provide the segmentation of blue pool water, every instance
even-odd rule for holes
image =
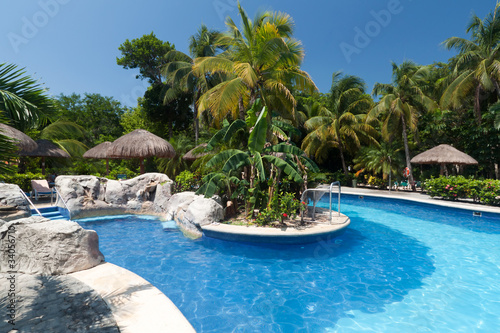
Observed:
[[[341,211],[351,218],[351,224],[344,234],[336,238],[309,245],[259,245],[236,243],[206,238],[191,241],[177,231],[164,231],[160,222],[154,218],[122,217],[117,218],[78,221],[83,227],[96,230],[100,238],[100,247],[107,261],[131,270],[151,282],[173,301],[198,332],[458,332],[499,332],[500,323],[500,214],[484,214],[476,218],[470,212],[393,200],[342,195]]]

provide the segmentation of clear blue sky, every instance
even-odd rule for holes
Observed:
[[[43,82],[52,95],[90,92],[113,97],[128,106],[135,106],[137,97],[141,97],[147,84],[134,78],[138,71],[125,69],[115,64],[119,45],[127,39],[137,38],[152,31],[162,40],[172,42],[179,51],[187,52],[188,39],[202,23],[213,29],[224,30],[224,18],[228,15],[238,22],[236,0],[185,0],[171,1],[149,0],[143,1],[121,0],[26,0],[20,1],[0,0],[0,62],[13,63],[26,68],[27,72]],[[295,37],[303,42],[306,57],[302,68],[310,74],[322,93],[329,91],[332,72],[341,70],[347,74],[357,75],[365,80],[370,92],[376,82],[389,83],[391,78],[391,61],[399,63],[405,60],[412,60],[420,64],[428,64],[437,61],[447,61],[453,54],[439,44],[450,36],[466,37],[465,28],[473,12],[482,18],[497,4],[495,0],[472,1],[468,0],[382,0],[277,1],[243,0],[241,2],[251,18],[259,10],[269,9],[289,13],[295,20]]]

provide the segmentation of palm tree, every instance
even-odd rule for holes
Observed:
[[[209,110],[212,114],[217,125],[230,113],[233,119],[244,119],[247,106],[253,104],[258,98],[262,99],[263,105],[269,107],[272,111],[289,118],[293,118],[296,102],[291,92],[292,87],[298,90],[311,91],[316,90],[316,86],[307,73],[299,69],[304,56],[304,51],[299,41],[292,38],[293,30],[293,20],[289,15],[277,12],[264,12],[256,15],[254,21],[250,20],[240,4],[237,4],[242,21],[242,31],[238,28],[230,17],[226,21],[228,31],[219,38],[217,44],[227,49],[220,56],[196,58],[193,70],[198,77],[218,73],[223,74],[227,79],[220,83],[203,94],[198,103],[198,113]],[[272,112],[268,112],[268,123],[271,123]],[[267,133],[269,140],[271,131]]]
[[[345,154],[349,152],[353,154],[360,148],[362,142],[377,144],[375,138],[378,134],[373,127],[365,122],[366,117],[366,113],[373,105],[371,98],[364,93],[364,83],[360,78],[353,76],[342,76],[338,72],[333,74],[333,79],[331,91],[332,98],[331,103],[333,111],[323,109],[318,116],[313,117],[306,121],[304,125],[310,132],[305,138],[302,143],[302,149],[310,156],[314,156],[316,160],[320,163],[327,159],[330,148],[335,148],[339,150],[343,169],[345,176],[348,177],[348,172],[345,160]]]
[[[162,70],[163,75],[167,77],[167,83],[171,85],[174,89],[169,89],[165,92],[164,103],[169,103],[179,96],[180,92],[192,92],[193,96],[193,124],[195,135],[195,144],[197,144],[199,136],[199,125],[198,114],[195,110],[195,106],[202,93],[206,92],[210,86],[211,76],[195,76],[192,69],[194,63],[194,59],[201,57],[213,57],[219,52],[220,48],[215,43],[220,34],[218,31],[209,29],[203,24],[196,34],[191,36],[189,47],[191,57],[179,51],[173,50],[167,53],[166,57],[168,62]]]
[[[358,155],[354,160],[355,164],[353,169],[358,170],[364,169],[364,171],[372,172],[376,174],[382,173],[383,178],[385,181],[390,173],[397,174],[403,164],[404,166],[404,161],[400,152],[403,149],[395,142],[389,143],[381,141],[380,146],[375,146],[363,147],[360,151]]]
[[[81,157],[88,149],[88,147],[78,140],[85,137],[85,129],[74,122],[59,120],[42,129],[40,133],[40,139],[50,140],[73,157]]]
[[[179,135],[169,140],[176,152],[176,156],[172,158],[163,158],[159,160],[158,166],[158,170],[163,173],[167,174],[168,177],[175,180],[176,176],[183,171],[189,169],[188,164],[183,158],[186,152],[187,152],[194,147],[193,140],[184,135]]]
[[[25,71],[12,64],[0,63],[0,110],[4,111],[4,115],[10,123],[10,125],[22,131],[44,124],[54,115],[54,110],[52,100],[47,96],[46,91],[39,82],[26,75]]]
[[[458,37],[452,37],[442,42],[447,49],[455,49],[459,51],[459,55],[455,58],[455,64],[452,78],[453,80],[444,93],[441,98],[440,103],[444,108],[450,107],[457,108],[463,107],[465,102],[470,102],[469,96],[473,98],[473,102],[476,120],[480,125],[481,121],[481,104],[483,100],[487,100],[488,95],[496,94],[495,101],[500,97],[500,11],[500,3],[497,3],[495,10],[491,12],[482,20],[475,15],[473,15],[466,31],[472,35],[470,40]]]
[[[429,72],[429,68],[418,66],[410,61],[405,61],[399,66],[393,62],[392,84],[384,84],[376,83],[373,92],[373,96],[382,96],[376,107],[372,108],[368,115],[368,119],[374,119],[382,114],[384,120],[382,126],[382,135],[387,141],[391,141],[391,136],[398,135],[402,136],[405,151],[406,165],[410,171],[408,177],[413,190],[416,190],[413,179],[408,142],[408,131],[415,132],[417,128],[418,120],[421,111],[430,110],[437,108],[435,101],[428,97],[419,85],[423,82],[427,82],[426,77]]]

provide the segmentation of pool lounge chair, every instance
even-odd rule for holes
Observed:
[[[49,187],[47,180],[31,180],[32,190],[32,198],[33,196],[37,202],[38,198],[42,196],[48,196],[52,199],[55,198],[55,190]]]

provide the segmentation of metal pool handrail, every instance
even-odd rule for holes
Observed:
[[[64,205],[67,210],[68,210],[69,218],[71,221],[71,211],[64,200],[55,186],[52,188],[56,191],[57,197],[56,203],[57,205],[57,201],[60,199]]]
[[[341,186],[340,181],[335,181],[337,182],[332,182],[330,185],[330,222],[332,219],[332,188],[334,185],[338,185],[339,190],[338,195],[338,215],[340,218],[340,209],[341,191]]]
[[[40,211],[39,211],[33,203],[28,197],[22,189],[18,186],[19,191],[21,192],[23,196],[28,202],[41,217],[42,215]]]
[[[338,185],[339,189],[338,202],[338,216],[340,216],[340,202],[341,190],[341,186],[339,181],[330,184],[329,191],[330,199],[330,203],[329,207],[330,211],[330,215],[329,224],[331,223],[332,219],[332,188],[334,185]],[[307,189],[303,192],[301,197],[301,201],[304,202],[305,196],[307,192],[312,192],[316,191],[321,192],[325,192],[327,191],[323,188],[316,188],[312,189]],[[314,219],[316,206],[317,202],[316,199],[314,199],[312,215],[313,221]],[[303,221],[303,211],[301,208],[301,221]]]

